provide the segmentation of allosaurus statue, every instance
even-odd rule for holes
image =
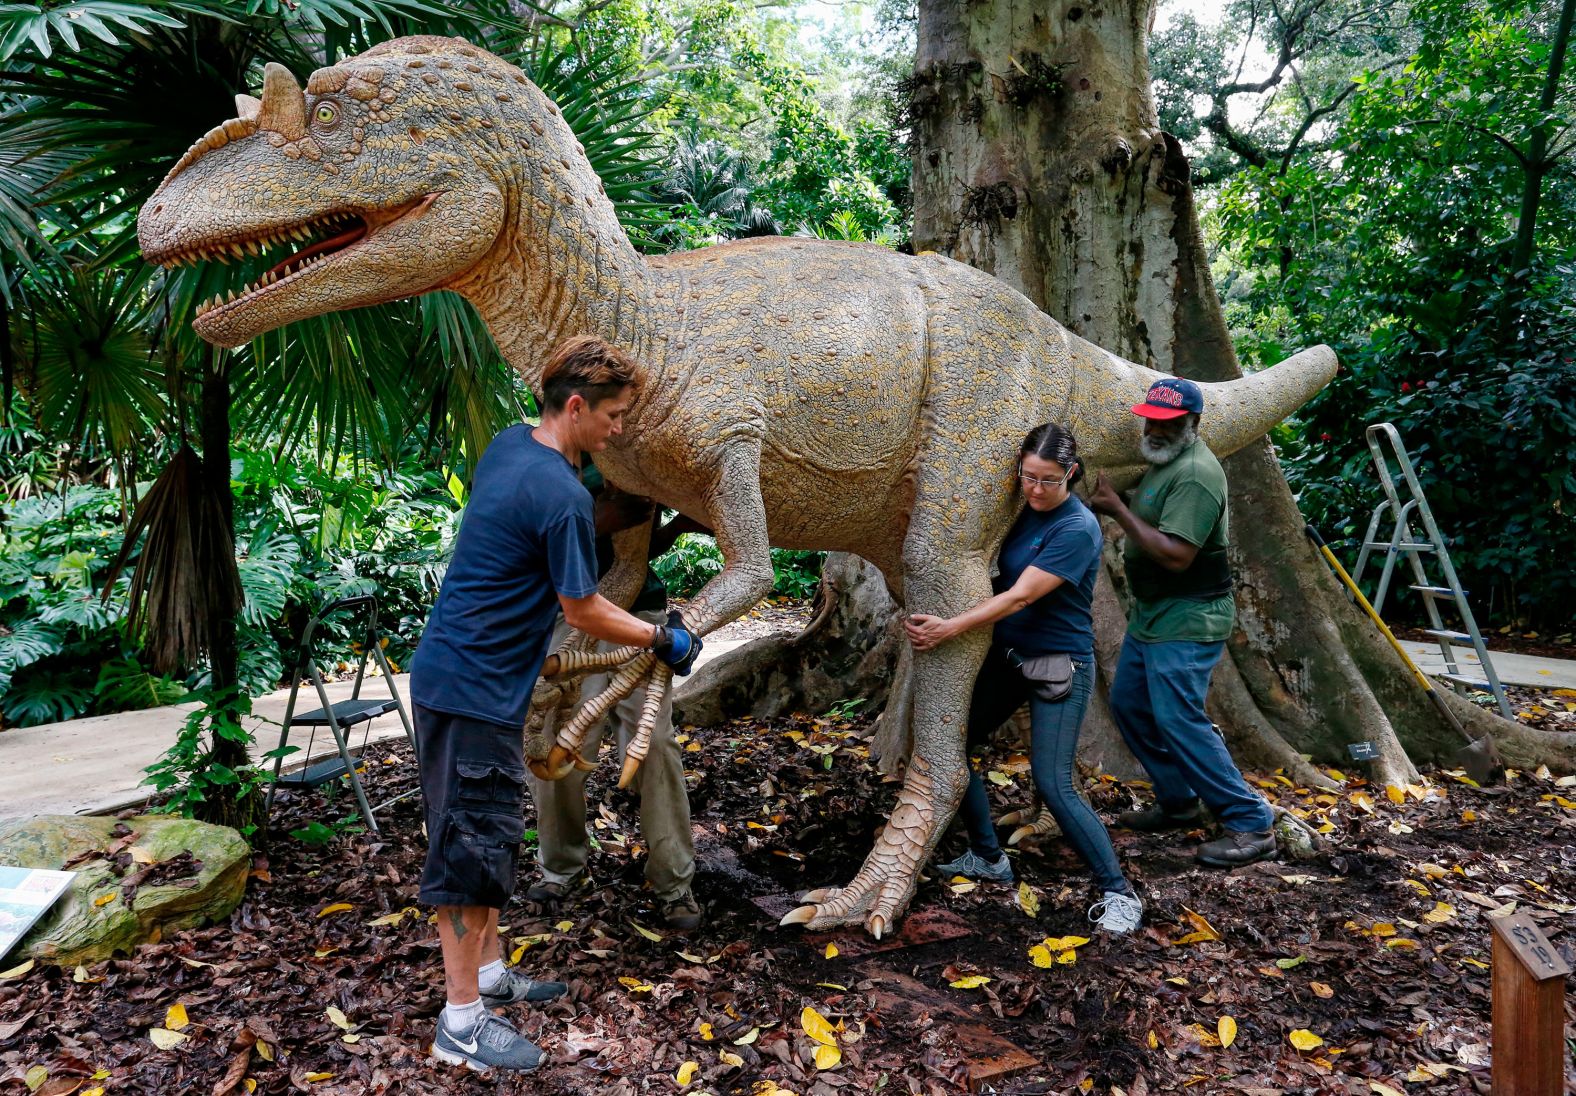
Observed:
[[[196,141],[140,211],[139,234],[145,257],[161,265],[242,257],[283,245],[272,268],[244,291],[202,306],[193,327],[207,341],[232,348],[293,320],[446,288],[469,299],[487,324],[504,356],[534,390],[550,349],[570,334],[593,333],[630,350],[646,370],[622,436],[597,461],[608,481],[713,527],[726,564],[685,610],[689,624],[703,635],[743,614],[773,586],[769,546],[854,552],[877,566],[906,610],[951,616],[990,596],[990,564],[1019,507],[1011,470],[1020,439],[1048,419],[1072,424],[1088,465],[1128,479],[1141,469],[1138,420],[1128,412],[1157,374],[1081,340],[994,277],[935,254],[908,256],[874,245],[795,238],[754,239],[645,259],[632,248],[597,177],[557,107],[515,67],[460,39],[410,36],[312,73],[304,92],[288,69],[268,64],[261,99],[237,95],[238,115]],[[813,892],[784,921],[817,928],[862,923],[877,937],[900,917],[965,785],[964,725],[970,691],[990,637],[975,631],[914,658],[913,755],[889,822],[850,885]],[[1203,438],[1221,456],[1241,448],[1305,402],[1335,374],[1336,358],[1322,345],[1241,380],[1207,386]],[[598,661],[578,636],[545,669],[535,725],[563,714],[578,691],[571,682],[594,664],[616,670],[612,687],[562,724],[538,771],[561,776],[579,757],[580,733],[612,699],[644,684],[652,698],[668,683],[649,654],[631,649]],[[627,606],[645,573],[645,532],[620,535],[602,593]]]

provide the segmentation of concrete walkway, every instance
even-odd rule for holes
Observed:
[[[1489,650],[1494,669],[1502,684],[1552,689],[1557,688],[1576,688],[1576,661]],[[1443,655],[1437,644],[1403,640],[1402,645],[1423,671],[1431,675],[1445,672]],[[1479,661],[1473,649],[1452,646],[1459,670],[1470,676],[1480,676]]]
[[[106,814],[147,803],[151,791],[143,782],[145,768],[158,760],[176,738],[194,704],[184,704],[0,731],[0,818],[56,814]],[[255,737],[254,759],[277,747],[289,693],[288,688],[254,699],[249,728]],[[697,667],[748,641],[747,636],[729,637],[724,629],[707,639]],[[405,735],[397,711],[371,721],[370,741],[376,742]],[[304,751],[286,759],[286,771],[304,766],[310,727],[294,729],[289,742]],[[312,759],[322,761],[333,754],[333,737],[322,727],[312,746]],[[385,679],[368,677],[362,686],[362,697],[380,699],[389,695]],[[332,703],[351,698],[353,681],[329,683],[327,690]],[[321,706],[310,685],[299,694],[298,707],[305,712]],[[409,712],[408,676],[401,673],[393,679]],[[353,751],[358,749],[368,726],[353,726],[349,741]]]

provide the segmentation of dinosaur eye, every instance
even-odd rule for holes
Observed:
[[[331,103],[324,102],[318,105],[314,113],[314,122],[320,126],[327,127],[334,125],[338,117],[337,108]]]

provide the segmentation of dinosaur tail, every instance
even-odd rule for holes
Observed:
[[[1216,455],[1223,458],[1249,444],[1300,408],[1335,376],[1338,364],[1334,351],[1322,344],[1300,352],[1270,368],[1231,381],[1201,384],[1206,407],[1200,421],[1200,435]],[[1098,406],[1081,425],[1093,427],[1086,436],[1100,441],[1087,455],[1093,467],[1117,468],[1143,465],[1138,446],[1142,420],[1129,412],[1132,405],[1142,401],[1150,384],[1167,375],[1129,362],[1085,342],[1098,381]]]

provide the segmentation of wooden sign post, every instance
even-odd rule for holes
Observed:
[[[1564,1012],[1565,978],[1571,968],[1529,915],[1519,914],[1488,918],[1492,931],[1492,1075],[1494,1096],[1561,1096],[1564,1092]]]

